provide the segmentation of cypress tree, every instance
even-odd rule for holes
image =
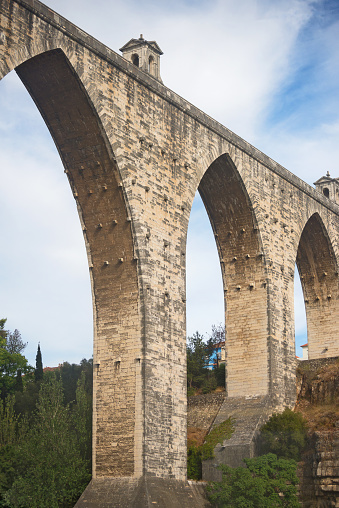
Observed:
[[[35,382],[40,381],[43,379],[43,370],[42,357],[40,348],[40,344],[38,344],[38,348],[36,358],[36,366],[34,374],[35,378]]]

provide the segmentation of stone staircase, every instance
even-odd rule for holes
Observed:
[[[203,462],[202,468],[203,480],[208,481],[221,481],[221,471],[217,468],[221,464],[225,464],[232,467],[236,467],[244,465],[243,458],[251,458],[255,456],[256,440],[260,428],[267,420],[272,412],[268,397],[238,397],[236,398],[226,398],[221,407],[215,419],[211,429],[212,429],[231,417],[234,421],[234,431],[231,438],[216,446],[214,450],[215,458]]]

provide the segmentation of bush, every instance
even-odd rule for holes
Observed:
[[[201,448],[194,445],[190,445],[188,449],[187,454],[187,475],[189,479],[196,480],[200,480],[202,477],[202,469],[201,452]]]
[[[247,468],[240,467],[234,468],[224,465],[220,466],[222,473],[222,482],[212,482],[207,488],[208,497],[213,506],[221,508],[223,507],[244,508],[271,508],[278,507],[295,508],[300,506],[297,497],[297,490],[296,486],[298,482],[296,471],[297,464],[294,460],[279,459],[273,454],[268,454],[252,459],[244,459]]]
[[[202,385],[202,392],[205,394],[210,393],[216,389],[217,387],[217,381],[215,377],[214,373],[209,373],[208,378],[204,380],[204,381]]]
[[[187,455],[187,475],[189,479],[198,480],[202,478],[202,460],[207,460],[214,457],[214,448],[218,443],[222,443],[225,439],[229,439],[233,432],[233,423],[230,418],[223,422],[212,430],[207,436],[203,445],[197,446],[193,444],[188,446]]]
[[[261,429],[260,446],[262,453],[266,453],[271,452],[282,458],[289,459],[300,460],[300,453],[305,448],[307,440],[307,425],[305,420],[300,413],[294,412],[287,408],[280,414],[273,414],[266,424]]]

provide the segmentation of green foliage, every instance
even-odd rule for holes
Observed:
[[[260,446],[263,453],[271,452],[282,458],[289,459],[300,460],[300,453],[306,445],[307,439],[307,425],[305,420],[300,413],[294,412],[287,408],[280,414],[273,414],[266,424],[261,429],[261,441]]]
[[[25,385],[23,391],[16,391],[15,396],[15,413],[27,417],[29,421],[33,416],[34,410],[35,412],[40,387],[40,383],[35,383],[33,375],[32,379],[27,379],[26,380],[27,376],[25,376]]]
[[[201,446],[197,446],[193,444],[188,447],[187,454],[187,474],[189,479],[200,480],[202,476],[202,460],[207,460],[214,457],[214,449],[217,444],[221,443],[225,440],[230,438],[233,432],[233,423],[230,417],[229,419],[223,422],[212,430],[207,436],[203,445]]]
[[[224,367],[222,367],[212,370],[207,369],[208,360],[213,357],[217,363],[215,346],[225,340],[225,327],[221,325],[217,326],[213,325],[211,334],[207,341],[205,341],[204,336],[196,332],[193,336],[188,338],[187,347],[187,382],[188,388],[202,389],[202,393],[209,393],[215,390],[219,386],[225,386],[225,372]]]
[[[88,396],[92,399],[93,381],[93,364],[92,359],[88,360],[82,358],[80,364],[72,364],[65,362],[61,365],[59,371],[63,386],[65,403],[72,403],[76,400],[76,396],[77,384],[83,372],[85,376],[85,389]]]
[[[6,319],[0,319],[0,500],[0,508],[35,508],[72,507],[90,479],[91,473],[91,424],[92,402],[92,360],[82,360],[81,365],[64,364],[63,372],[52,372],[42,378],[43,370],[40,346],[38,347],[35,370],[29,366],[22,352],[26,346],[17,330],[12,333],[5,329]],[[64,401],[63,385],[67,389],[68,402]]]
[[[9,490],[13,483],[15,479],[17,473],[16,469],[17,451],[16,447],[13,445],[7,445],[0,448],[0,508],[6,508],[11,506],[4,500],[5,493]]]
[[[14,407],[14,395],[10,395],[3,402],[0,398],[0,507],[9,506],[4,501],[3,497],[5,493],[11,486],[15,479],[16,473],[17,449],[17,443],[25,437],[26,429],[26,421],[21,419],[15,414]]]
[[[13,395],[7,397],[3,402],[0,398],[0,447],[7,445],[13,444],[16,440],[16,434],[18,422],[18,418],[15,413],[14,409],[14,405],[15,399]]]
[[[41,384],[34,423],[30,428],[25,439],[21,440],[18,445],[16,466],[17,472],[15,481],[4,497],[12,508],[52,508],[73,506],[75,502],[86,486],[90,478],[89,465],[87,460],[81,455],[79,443],[79,430],[74,427],[74,420],[71,416],[69,406],[65,406],[63,402],[62,382],[53,375],[47,377]],[[81,402],[83,408],[79,411],[83,414],[84,406]]]
[[[195,391],[196,391],[194,387],[188,387],[187,390],[187,397],[190,397],[195,395]]]
[[[187,380],[189,388],[190,387],[194,386],[199,388],[202,384],[206,376],[206,370],[205,366],[206,360],[206,344],[204,343],[203,336],[196,332],[192,337],[188,338],[187,351]]]
[[[5,399],[7,395],[15,392],[18,381],[17,375],[19,370],[23,374],[28,374],[32,369],[28,364],[27,359],[21,354],[26,345],[22,340],[19,332],[16,330],[12,333],[9,331],[4,329],[6,321],[6,319],[1,319],[0,322],[0,395],[2,399]]]
[[[73,423],[77,438],[78,446],[82,457],[91,465],[92,453],[91,443],[92,421],[92,396],[87,393],[86,386],[86,374],[83,369],[77,383],[76,396],[76,404],[73,410],[72,415]]]
[[[65,361],[60,367],[60,374],[64,390],[65,403],[73,403],[76,399],[76,393],[77,385],[79,378],[81,374],[81,366],[77,364],[71,364]]]
[[[294,460],[279,459],[273,454],[269,454],[251,459],[243,459],[247,467],[232,468],[225,465],[220,466],[222,473],[222,482],[214,482],[207,488],[209,499],[213,506],[220,508],[224,507],[241,508],[273,508],[277,507],[296,508],[300,506],[297,497],[297,490],[296,486],[298,482],[296,471],[297,464]]]
[[[36,357],[36,365],[34,373],[35,381],[38,382],[42,380],[43,378],[43,371],[42,356],[40,346],[40,344],[38,344],[38,347]]]
[[[224,387],[225,387],[225,365],[226,364],[222,363],[214,371],[217,383],[217,386]]]
[[[204,380],[202,384],[202,391],[204,394],[209,393],[213,391],[217,388],[217,381],[215,375],[213,371],[208,371],[207,377]]]
[[[206,349],[207,357],[210,358],[215,352],[215,346],[221,342],[224,342],[226,333],[225,330],[225,326],[221,324],[217,325],[212,325],[212,332],[206,344]]]
[[[221,444],[225,440],[230,438],[234,430],[234,423],[231,418],[229,418],[217,426],[213,429],[211,431],[207,436],[205,442],[201,448],[201,459],[206,460],[210,459],[214,457],[214,447],[219,443]]]
[[[201,448],[191,444],[187,451],[187,475],[189,479],[196,480],[200,480],[202,477],[202,467],[201,452]]]

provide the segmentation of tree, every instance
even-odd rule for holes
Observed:
[[[208,492],[208,496],[213,506],[217,507],[248,508],[273,508],[278,507],[295,508],[300,506],[297,497],[297,490],[296,486],[298,482],[296,474],[297,463],[293,460],[279,459],[273,454],[268,454],[260,457],[249,459],[244,459],[247,468],[242,467],[232,468],[225,465],[220,466],[222,473],[222,482],[214,482],[207,488]]]
[[[19,381],[17,377],[20,370],[22,374],[27,374],[32,371],[32,369],[27,360],[21,353],[25,348],[27,344],[23,343],[20,333],[16,330],[12,333],[5,328],[6,319],[1,319],[0,322],[0,394],[3,401],[7,395],[14,392]]]
[[[204,343],[203,336],[196,332],[193,336],[188,338],[187,351],[187,380],[189,387],[200,387],[202,384],[206,376],[206,344]]]
[[[36,357],[36,367],[34,373],[35,381],[37,382],[42,380],[43,378],[43,370],[42,357],[40,348],[40,344],[39,342]]]
[[[0,399],[0,506],[9,506],[4,503],[4,493],[10,488],[14,481],[16,474],[17,444],[24,436],[26,429],[26,422],[17,416],[14,409],[14,395],[9,395],[4,401]]]
[[[221,342],[225,342],[225,326],[220,323],[219,325],[212,325],[212,332],[206,344],[206,352],[209,359],[215,352],[215,346]]]
[[[60,374],[63,385],[65,401],[67,403],[74,403],[76,399],[76,394],[77,384],[79,379],[81,375],[81,366],[77,364],[71,364],[68,362],[64,362],[60,367]]]
[[[72,506],[85,488],[90,478],[88,463],[81,455],[76,431],[74,427],[74,421],[71,417],[69,405],[64,406],[62,384],[61,379],[57,380],[55,373],[51,373],[41,384],[37,406],[36,417],[25,439],[20,441],[18,448],[16,471],[16,478],[12,486],[4,496],[7,503],[13,508],[55,508]]]
[[[89,470],[91,470],[92,448],[91,438],[92,436],[92,396],[87,393],[86,386],[86,375],[83,369],[77,383],[76,396],[76,404],[72,413],[74,427],[77,437],[78,446],[82,457],[86,460],[89,466]]]
[[[9,332],[7,332],[7,351],[12,354],[17,353],[21,353],[26,347],[28,343],[24,343],[21,337],[20,333],[16,328],[13,333]]]
[[[289,459],[300,460],[300,454],[303,448],[305,447],[307,439],[307,423],[301,414],[286,408],[283,413],[279,414],[275,413],[271,416],[267,423],[262,426],[261,430],[260,443],[263,453],[271,452],[282,458]]]

